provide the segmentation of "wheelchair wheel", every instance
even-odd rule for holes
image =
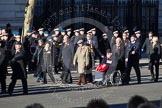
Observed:
[[[121,73],[118,71],[114,71],[110,76],[110,81],[113,86],[119,86],[121,83]]]
[[[95,85],[100,88],[100,87],[104,86],[103,85],[102,81],[99,81],[95,82]]]

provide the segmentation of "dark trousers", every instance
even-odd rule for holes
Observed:
[[[59,71],[61,71],[63,67],[62,64],[62,62],[58,62],[57,67]]]
[[[92,73],[88,73],[90,74],[86,74],[86,80],[90,83],[94,82],[93,81],[93,77]]]
[[[38,77],[43,78],[43,75],[42,68],[41,64],[38,64],[37,67],[35,74],[34,72],[34,77]]]
[[[130,79],[130,74],[132,66],[135,70],[138,82],[139,83],[141,83],[141,73],[139,67],[139,60],[133,60],[134,58],[132,60],[128,60],[127,68],[126,73],[125,81],[123,82],[129,83]]]
[[[26,58],[25,62],[26,60],[25,64],[25,68],[27,68],[28,65],[28,72],[31,72],[32,71],[31,66],[32,68],[32,63],[31,59],[32,61],[32,56],[33,56],[30,52],[30,50],[27,50],[29,51],[25,51],[27,52],[26,57]]]
[[[61,75],[61,78],[63,83],[72,83],[72,78],[71,74],[70,69],[68,69],[64,64],[63,67],[63,71]]]
[[[126,74],[125,62],[123,58],[123,61],[119,60],[117,65],[116,70],[120,70],[122,78],[121,76],[122,83],[124,83],[124,81]]]
[[[95,56],[91,54],[92,64],[93,69],[95,66]]]
[[[10,84],[9,85],[8,92],[11,93],[13,92],[16,82],[18,79],[13,78]],[[23,92],[25,93],[29,93],[28,92],[27,79],[24,78],[22,79],[21,80],[23,88]]]
[[[36,63],[34,62],[28,61],[28,71],[31,72],[35,72],[37,67]]]
[[[6,92],[6,79],[2,78],[0,78],[0,80],[2,92]]]
[[[55,65],[54,68],[54,73],[57,74],[58,74],[58,70],[57,67],[59,66]]]
[[[27,54],[25,66],[26,69],[28,65],[28,72],[34,72],[35,71],[37,66],[36,67],[36,62],[32,62],[32,60],[33,54],[29,53],[30,52],[30,50]]]
[[[159,62],[155,63],[156,62],[151,62],[150,73],[151,71],[151,76],[154,78],[155,77],[155,81],[158,81],[159,73]],[[154,74],[154,65],[155,67],[155,75]],[[156,78],[155,76],[156,75]]]
[[[48,71],[46,72],[42,72],[44,73],[44,77],[43,82],[46,83],[47,83],[47,74],[46,76],[47,72],[49,76],[53,83],[55,83],[55,79],[53,75],[52,71]]]

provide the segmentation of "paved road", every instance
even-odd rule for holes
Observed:
[[[67,85],[61,84],[58,80],[57,84],[52,84],[49,78],[49,83],[45,85],[40,84],[42,83],[35,82],[35,79],[33,78],[33,74],[30,74],[28,79],[29,91],[29,95],[21,95],[22,93],[21,81],[18,81],[12,97],[7,94],[3,95],[0,94],[0,108],[12,108],[10,107],[17,108],[23,108],[27,105],[34,103],[39,103],[43,104],[46,108],[77,108],[75,107],[80,108],[85,107],[89,100],[93,98],[102,98],[111,105],[112,108],[119,108],[124,107],[126,108],[126,104],[131,96],[135,95],[136,94],[144,96],[158,105],[159,105],[159,100],[161,99],[162,95],[162,67],[160,67],[160,78],[158,83],[152,83],[150,80],[150,73],[147,69],[147,65],[146,67],[145,64],[148,60],[142,60],[141,63],[143,66],[141,67],[142,79],[142,84],[136,84],[136,77],[133,69],[132,68],[131,79],[131,85],[127,86],[110,87],[102,88],[98,88],[90,84],[86,86],[76,86],[75,84]],[[73,71],[73,74],[72,74],[74,81],[77,81],[77,76],[76,71]],[[7,79],[7,85],[9,84],[10,80],[10,76],[8,76]]]

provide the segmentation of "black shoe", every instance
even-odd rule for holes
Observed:
[[[47,84],[47,82],[42,82],[42,84]]]
[[[36,82],[42,82],[40,80],[36,80]]]
[[[137,84],[141,84],[141,81],[138,81]]]
[[[129,85],[129,82],[125,82],[123,83],[121,84],[123,85]]]
[[[72,82],[67,82],[67,84],[72,84]]]
[[[54,72],[54,74],[60,74],[58,72]]]
[[[2,91],[1,94],[6,94],[6,91]]]
[[[150,80],[153,81],[156,79],[153,77],[152,76]]]
[[[157,78],[156,80],[155,78],[154,82],[158,82]]]
[[[8,91],[8,92],[11,97],[12,93],[12,92]]]
[[[24,92],[23,95],[28,95],[28,92]]]
[[[37,77],[36,73],[35,75],[34,73],[33,77]]]

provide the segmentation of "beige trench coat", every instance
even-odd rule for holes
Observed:
[[[83,47],[78,47],[78,48],[74,56],[73,62],[74,66],[77,62],[78,66],[78,70],[79,74],[85,73],[85,66],[88,66],[89,62],[89,50],[87,46],[81,46]]]

